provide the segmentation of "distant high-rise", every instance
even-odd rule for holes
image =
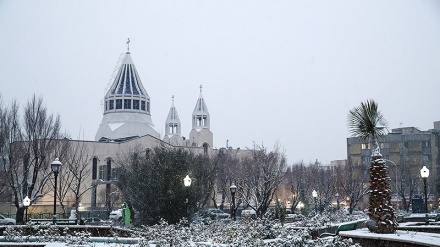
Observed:
[[[425,165],[430,171],[430,177],[427,179],[431,182],[430,199],[430,203],[433,207],[437,207],[439,203],[439,192],[435,181],[440,177],[440,122],[434,122],[434,129],[423,131],[413,127],[403,127],[394,129],[383,138],[378,140],[379,145],[382,156],[389,168],[390,174],[390,181],[394,193],[398,192],[405,195],[408,199],[424,189],[419,188],[417,191],[417,184],[423,184],[417,181],[421,180],[420,175],[420,169]],[[370,143],[363,141],[357,137],[347,138],[347,161],[355,168],[359,168],[359,170],[368,171],[371,157]]]

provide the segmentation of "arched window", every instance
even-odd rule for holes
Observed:
[[[93,180],[97,179],[97,158],[93,158],[92,163],[92,178]]]
[[[204,143],[203,146],[204,151],[204,155],[208,155],[208,147],[209,147],[208,143]]]
[[[107,181],[111,180],[111,173],[112,169],[111,164],[111,158],[108,158],[107,161],[107,170],[106,179]]]

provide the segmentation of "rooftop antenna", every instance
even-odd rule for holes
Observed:
[[[202,93],[202,85],[200,85],[200,93]]]
[[[128,38],[126,43],[127,45],[127,53],[129,53],[129,47],[130,39]]]

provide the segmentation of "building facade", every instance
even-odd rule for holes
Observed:
[[[424,192],[422,180],[420,176],[420,169],[425,165],[430,171],[430,175],[428,178],[428,191],[429,197],[428,201],[429,207],[438,208],[439,200],[438,180],[440,171],[440,159],[439,155],[440,145],[440,121],[434,123],[434,128],[429,130],[423,131],[413,127],[406,127],[394,129],[383,138],[378,140],[381,153],[389,168],[390,181],[393,192],[393,200],[395,204],[399,205],[402,194],[410,199],[409,197],[419,196]],[[360,170],[368,171],[371,155],[370,143],[363,141],[358,138],[347,138],[347,162]],[[401,197],[396,197],[398,192]]]

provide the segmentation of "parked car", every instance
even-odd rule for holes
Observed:
[[[219,209],[215,208],[208,208],[203,211],[202,214],[203,215],[210,217],[212,219],[224,219],[230,217],[230,215]]]
[[[110,216],[109,214],[109,219],[115,221],[121,221],[123,217],[122,213],[122,209],[119,209],[111,211]]]
[[[241,217],[244,218],[249,218],[256,219],[257,217],[255,210],[251,209],[245,209],[241,211]]]
[[[112,224],[108,221],[103,220],[97,217],[91,217],[93,218],[89,218],[85,219],[84,224],[87,225],[108,225]]]
[[[14,225],[16,224],[16,220],[11,218],[6,217],[2,215],[0,215],[0,225]]]

